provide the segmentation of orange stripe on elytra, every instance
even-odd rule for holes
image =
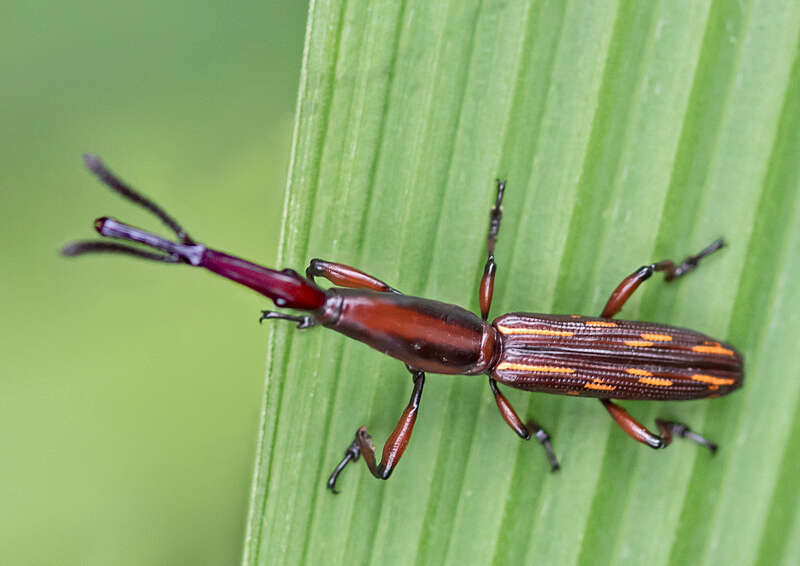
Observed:
[[[702,374],[694,374],[690,376],[692,380],[701,382],[709,384],[713,386],[728,385],[732,385],[736,382],[734,379],[724,378],[718,378],[713,376]]]
[[[575,334],[570,331],[559,331],[543,329],[519,328],[515,328],[502,325],[498,325],[497,328],[503,334],[537,335],[558,336],[572,336]]]
[[[643,339],[647,340],[658,341],[672,341],[672,336],[664,334],[656,334],[644,333],[640,335]]]
[[[625,371],[630,374],[634,375],[643,376],[651,376],[654,374],[653,373],[646,370],[644,370],[636,368],[629,368],[625,370]]]
[[[601,380],[596,379],[592,382],[588,382],[584,384],[584,388],[587,388],[597,390],[613,391],[617,387],[603,384]]]
[[[706,346],[698,345],[691,348],[692,351],[700,353],[720,354],[725,355],[733,356],[734,354],[733,350],[721,347],[720,345],[712,346]]]
[[[617,323],[608,321],[586,321],[586,326],[609,327],[618,327]]]
[[[497,366],[496,371],[504,370],[508,369],[512,370],[557,373],[574,373],[574,369],[570,368],[554,366],[531,365],[506,362],[502,362]]]
[[[657,386],[661,386],[668,387],[673,385],[673,382],[671,380],[652,377],[642,377],[638,379],[639,383]]]
[[[567,393],[569,395],[576,396],[580,395],[580,391],[570,390],[568,390]]]
[[[629,341],[625,341],[624,344],[629,346],[636,347],[648,347],[653,345],[653,342],[649,341],[640,341],[633,340]]]

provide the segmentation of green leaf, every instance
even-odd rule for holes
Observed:
[[[551,433],[563,470],[552,475],[539,445],[520,441],[499,417],[484,376],[430,376],[413,438],[390,482],[375,481],[360,462],[344,471],[338,497],[326,492],[325,481],[360,425],[367,425],[380,447],[407,402],[412,380],[400,363],[323,328],[300,332],[276,322],[269,342],[268,375],[245,558],[245,564],[651,564],[796,564],[800,558],[800,452],[792,449],[800,430],[800,382],[796,332],[800,318],[800,6],[795,2],[535,2],[407,0],[403,2],[314,2],[310,12],[281,249],[282,267],[301,268],[314,256],[358,266],[408,293],[460,304],[475,310],[495,177],[509,180],[497,255],[499,269],[492,314],[516,310],[597,315],[615,284],[642,263],[694,253],[721,235],[730,244],[692,275],[668,286],[655,276],[627,305],[621,316],[687,326],[731,342],[745,352],[747,371],[745,388],[726,398],[688,403],[626,403],[630,411],[646,424],[660,415],[686,421],[722,445],[716,457],[685,441],[656,453],[627,438],[596,401],[505,391],[523,417],[535,417]]]

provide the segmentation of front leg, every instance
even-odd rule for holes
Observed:
[[[401,293],[381,280],[362,271],[354,267],[343,264],[325,261],[320,259],[312,259],[306,271],[306,276],[313,281],[315,277],[320,276],[341,287],[376,290],[382,292]]]
[[[300,316],[287,314],[274,311],[263,310],[259,319],[259,324],[265,320],[288,320],[296,323],[299,330],[310,328],[318,324],[311,316],[305,315]]]
[[[417,415],[425,378],[424,372],[410,368],[414,385],[409,402],[393,431],[387,440],[384,446],[380,463],[376,464],[376,459],[373,443],[366,427],[362,426],[356,431],[354,440],[347,449],[344,457],[331,474],[327,482],[327,487],[334,493],[338,493],[335,488],[335,484],[340,473],[349,462],[357,460],[362,453],[368,468],[374,477],[385,480],[389,477],[405,451],[411,436]]]

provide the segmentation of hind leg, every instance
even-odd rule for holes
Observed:
[[[607,399],[600,399],[603,404],[617,424],[632,438],[655,449],[665,448],[670,445],[674,436],[686,438],[706,447],[714,454],[717,449],[717,445],[704,437],[694,432],[685,424],[656,418],[656,423],[659,429],[660,435],[654,434],[632,417],[626,410]]]
[[[630,297],[643,282],[648,279],[656,272],[664,272],[666,282],[670,282],[696,269],[701,259],[723,247],[724,243],[723,239],[718,239],[710,245],[697,254],[686,258],[677,267],[672,260],[665,260],[641,267],[623,280],[614,291],[610,297],[601,315],[604,318],[611,318],[618,313]]]
[[[482,318],[487,321],[493,295],[494,281],[496,271],[496,264],[494,258],[494,249],[499,231],[502,214],[502,203],[505,187],[505,182],[497,179],[497,192],[495,204],[490,211],[490,224],[487,239],[487,250],[488,256],[485,266],[479,289],[479,300]]]

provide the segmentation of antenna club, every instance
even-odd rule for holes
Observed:
[[[98,156],[93,154],[86,153],[82,155],[85,166],[92,171],[95,172],[104,168],[102,162]]]
[[[112,220],[108,217],[105,216],[97,218],[94,222],[94,227],[97,232],[101,235],[106,235],[103,233],[103,229],[108,220]]]

